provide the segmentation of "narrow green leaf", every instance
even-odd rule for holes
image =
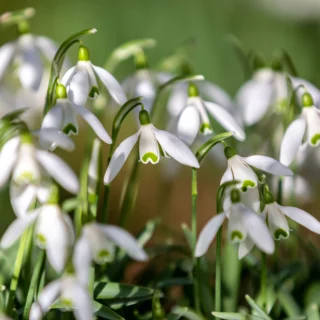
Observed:
[[[287,67],[287,69],[292,76],[297,77],[298,77],[298,73],[296,68],[290,56],[287,51],[282,50],[281,57],[282,55],[282,64]]]
[[[96,33],[98,31],[94,28],[90,28],[79,32],[74,34],[64,41],[61,45],[56,53],[54,58],[52,62],[49,83],[47,91],[45,103],[44,114],[45,114],[52,108],[54,101],[55,89],[58,81],[65,56],[70,47],[74,44],[79,42],[81,37],[85,35],[92,34]]]
[[[78,206],[82,206],[82,201],[78,197],[76,198],[72,198],[68,199],[63,202],[62,207],[63,211],[68,212],[75,210]]]
[[[310,320],[320,320],[319,307],[318,308],[317,304],[311,304],[307,309],[307,319]]]
[[[185,237],[187,241],[189,248],[192,250],[193,245],[192,238],[191,230],[190,229],[186,223],[183,223],[181,226],[182,229]]]
[[[95,299],[106,299],[116,301],[128,301],[132,300],[135,301],[148,299],[152,298],[154,291],[149,288],[132,285],[123,284],[108,282],[96,282],[94,285],[94,295]]]
[[[288,317],[294,317],[299,316],[303,313],[302,312],[299,306],[292,296],[289,291],[283,288],[279,290],[278,295],[278,300],[280,304],[283,308],[285,312]]]
[[[252,298],[248,295],[245,296],[245,297],[247,301],[254,311],[255,310],[258,314],[258,315],[262,317],[263,319],[267,320],[271,320],[273,319],[261,309]]]
[[[201,162],[205,156],[215,145],[219,143],[225,139],[229,138],[229,137],[233,136],[233,132],[225,132],[215,136],[206,142],[200,147],[196,153],[196,156],[199,162]]]
[[[188,308],[186,307],[179,307],[179,309],[174,310],[168,315],[167,320],[177,320],[184,316],[185,314],[188,310]]]
[[[14,24],[17,24],[31,18],[35,15],[36,11],[34,8],[30,7],[11,12],[7,12],[1,15],[0,18],[0,26],[2,27],[6,27],[10,26]]]
[[[149,38],[145,38],[147,39],[139,39],[127,42],[121,45],[112,52],[110,56],[107,60],[104,66],[104,68],[111,72],[113,72],[120,62],[121,62],[131,57],[136,54],[140,51],[144,49],[147,49],[155,47],[157,43],[155,39]]]
[[[266,305],[266,309],[267,313],[270,313],[275,304],[277,300],[278,296],[277,292],[274,290],[273,286],[269,285],[267,288],[266,297],[267,298]],[[259,305],[262,305],[262,298],[261,291],[257,299],[256,300]]]
[[[186,319],[191,320],[205,320],[205,318],[189,308],[188,307],[186,311],[185,309],[187,308],[183,307],[177,306],[173,308],[172,313],[179,314],[179,313],[183,313],[183,317]]]
[[[94,314],[99,317],[104,319],[115,320],[124,320],[124,318],[119,315],[111,309],[99,303],[100,302],[93,301]]]
[[[7,113],[3,116],[1,120],[5,120],[12,121],[19,117],[21,115],[27,110],[30,108],[20,108],[17,110],[15,110],[11,112]]]
[[[243,315],[239,313],[225,312],[211,312],[213,313],[211,314],[220,319],[233,320],[246,320],[246,317]]]

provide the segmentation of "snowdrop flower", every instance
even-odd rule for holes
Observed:
[[[20,36],[17,40],[4,44],[0,49],[0,59],[1,63],[0,68],[0,81],[2,80],[10,65],[18,66],[17,71],[19,79],[23,88],[27,89],[38,90],[44,73],[44,66],[42,60],[43,56],[48,62],[52,61],[57,50],[55,43],[50,39],[46,37],[33,35],[29,33],[27,33]]]
[[[320,234],[320,222],[314,217],[308,213],[298,208],[286,206],[282,206],[277,203],[274,198],[273,194],[268,190],[265,194],[265,208],[263,214],[267,222],[270,231],[275,240],[279,240],[282,238],[288,238],[290,231],[286,216],[303,226],[315,233]]]
[[[23,216],[16,219],[8,228],[1,240],[1,247],[5,249],[11,246],[23,233],[31,224],[35,223],[35,229],[34,233],[37,246],[46,250],[48,259],[53,268],[59,273],[63,271],[67,260],[69,251],[74,241],[74,234],[71,219],[66,214],[62,213],[60,207],[55,203],[48,203],[39,208],[29,212]]]
[[[317,147],[320,142],[320,111],[314,106],[314,102],[310,94],[307,92],[302,95],[302,101],[303,107],[301,116],[290,124],[286,131],[281,144],[280,155],[280,161],[286,165],[290,165],[296,157],[297,154],[303,143],[303,139],[306,134],[307,144],[312,147]]]
[[[252,247],[255,243],[259,249],[269,254],[274,253],[274,242],[266,224],[261,216],[260,216],[252,210],[244,206],[240,201],[240,193],[236,188],[231,191],[232,204],[229,211],[220,213],[208,221],[208,222],[201,232],[198,239],[195,250],[195,256],[199,257],[203,255],[207,252],[210,245],[226,218],[228,218],[228,238],[230,242],[239,244],[239,248],[238,255],[239,259],[245,256],[243,253],[243,249],[252,244]]]
[[[178,135],[183,141],[189,145],[191,145],[195,139],[199,131],[204,135],[211,134],[213,131],[209,119],[208,112],[219,122],[221,126],[228,130],[236,132],[235,133],[234,137],[240,141],[245,140],[245,133],[234,117],[226,110],[221,106],[213,102],[205,101],[200,98],[198,88],[194,84],[190,84],[188,89],[189,95],[186,105],[180,114],[177,124],[177,131]]]
[[[142,102],[144,105],[146,110],[150,112],[156,95],[157,88],[162,84],[168,81],[172,78],[172,75],[168,73],[153,71],[145,67],[139,69],[132,75],[123,81],[122,86],[127,97],[132,98],[141,96],[143,97]]]
[[[91,299],[89,294],[87,290],[77,282],[76,278],[72,275],[68,275],[59,279],[48,284],[40,293],[37,301],[33,303],[30,313],[29,320],[41,320],[45,313],[49,311],[52,304],[58,299],[62,305],[65,310],[73,310],[74,315],[77,320],[89,320],[93,319],[93,308]]]
[[[258,155],[251,156],[247,157],[242,157],[236,154],[236,152],[231,146],[225,146],[225,155],[228,161],[228,166],[221,180],[221,184],[225,182],[235,180],[240,181],[238,187],[242,189],[244,192],[249,188],[255,188],[258,184],[258,178],[256,174],[250,166],[254,167],[261,170],[277,176],[288,176],[293,175],[293,172],[286,166],[274,159],[269,157]]]
[[[138,132],[124,140],[114,152],[104,177],[104,183],[109,184],[116,176],[124,164],[134,146],[139,138],[139,145],[140,161],[145,164],[149,162],[155,164],[159,162],[160,158],[160,151],[159,144],[166,157],[170,156],[179,162],[188,166],[199,168],[199,164],[195,156],[187,146],[175,136],[168,132],[155,128],[151,122],[149,117],[149,113],[145,110],[140,110],[139,117],[141,126]]]
[[[114,260],[115,248],[117,246],[126,251],[131,258],[138,261],[145,261],[149,258],[146,253],[137,242],[135,238],[125,230],[119,227],[111,225],[105,225],[93,222],[84,226],[81,234],[75,246],[73,261],[78,279],[79,283],[85,286],[88,284],[90,266],[93,261],[98,264],[105,264]]]
[[[75,105],[72,101],[67,98],[67,94],[66,87],[62,84],[58,84],[56,88],[56,96],[57,98],[55,106],[46,114],[42,122],[41,129],[48,129],[52,128],[62,132],[68,135],[78,133],[78,125],[76,117],[79,113],[83,119],[89,124],[100,139],[106,143],[110,144],[112,141],[109,135],[97,117],[90,111],[86,108],[80,105]],[[42,140],[42,145],[48,147],[46,141]],[[51,148],[55,148],[55,145],[52,145]]]
[[[120,105],[124,104],[127,100],[121,86],[113,76],[103,68],[96,66],[91,63],[88,49],[84,46],[80,46],[78,53],[78,62],[76,66],[68,70],[62,78],[61,83],[68,89],[68,97],[74,105],[81,106],[85,106],[88,97],[95,98],[100,92],[98,83],[101,82],[108,91],[112,98]]]
[[[10,197],[11,203],[16,214],[20,216],[26,213],[32,203],[36,199],[43,203],[48,198],[49,184],[48,179],[50,176],[69,192],[73,193],[77,193],[79,189],[79,183],[77,177],[67,164],[54,154],[36,148],[33,143],[30,133],[24,133],[19,136],[13,138],[7,141],[0,152],[0,166],[2,169],[0,173],[0,188],[8,181],[10,176],[12,176],[10,187]]]
[[[245,83],[239,90],[236,96],[236,102],[240,109],[243,119],[245,125],[250,126],[261,120],[267,113],[271,107],[275,107],[275,109],[281,110],[286,104],[288,97],[288,91],[285,73],[276,71],[269,68],[263,68],[255,72],[252,79]],[[311,92],[317,96],[317,103],[320,103],[320,91],[307,81],[302,79],[291,77],[291,80],[294,88],[297,89],[300,85],[304,85]]]

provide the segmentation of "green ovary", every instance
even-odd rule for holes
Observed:
[[[274,232],[274,236],[276,240],[280,240],[282,238],[286,238],[288,237],[288,233],[284,230],[282,229],[278,229]]]
[[[208,123],[203,123],[200,128],[200,132],[203,134],[210,133],[212,132],[212,128],[210,124]]]
[[[241,241],[243,239],[243,235],[240,231],[236,230],[232,232],[231,236],[231,240],[235,242]]]
[[[73,124],[67,124],[63,129],[63,133],[65,133],[67,135],[71,134],[73,132],[75,135],[77,132],[77,130]]]
[[[256,186],[256,185],[253,181],[249,180],[245,180],[242,185],[242,191],[245,192],[248,190],[248,187],[252,187],[252,188]]]
[[[311,138],[311,144],[315,146],[316,146],[318,142],[320,139],[320,133],[316,134]]]
[[[151,152],[147,152],[149,153],[145,153],[142,158],[142,160],[145,164],[146,163],[149,161],[149,158],[153,164],[154,163],[158,162],[158,156],[155,154]]]

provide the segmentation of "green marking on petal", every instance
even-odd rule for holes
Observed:
[[[77,130],[75,126],[72,124],[70,123],[68,124],[64,127],[62,131],[67,135],[71,134],[72,133],[77,134]]]
[[[212,131],[212,127],[210,123],[203,123],[200,128],[200,132],[203,134],[208,134],[212,133],[213,129]]]
[[[235,242],[241,241],[243,238],[243,234],[238,230],[236,230],[232,232],[231,236],[231,240]]]
[[[24,172],[22,172],[16,180],[18,182],[27,182],[31,184],[37,182],[37,180],[35,176],[34,176],[32,172],[26,171]]]
[[[96,262],[100,264],[104,264],[113,260],[113,252],[111,252],[106,249],[103,249],[99,251],[96,257]]]
[[[65,298],[61,298],[61,300],[60,300],[63,307],[64,308],[68,310],[71,310],[73,307],[73,302],[69,299]]]
[[[316,146],[317,145],[319,140],[320,140],[320,133],[316,134],[312,137],[310,141],[313,146]]]
[[[278,229],[274,232],[274,236],[276,240],[280,240],[282,238],[288,238],[289,234],[284,230],[282,229]]]
[[[149,153],[145,153],[142,158],[142,162],[144,163],[148,163],[150,159],[151,164],[152,163],[157,163],[158,161],[158,156],[155,154],[151,152],[147,152]]]
[[[39,247],[44,248],[46,245],[46,237],[42,234],[38,233],[37,235],[36,233],[36,240]]]
[[[248,187],[252,187],[252,188],[256,186],[256,185],[253,181],[249,180],[245,180],[242,185],[242,191],[245,192],[248,190]]]
[[[99,89],[95,86],[93,86],[90,91],[89,93],[89,97],[92,98],[96,98],[94,97],[99,95]]]

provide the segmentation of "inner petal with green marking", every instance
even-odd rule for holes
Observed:
[[[316,146],[318,145],[320,138],[320,133],[316,133],[318,134],[313,135],[310,140],[311,145]]]
[[[200,128],[200,132],[205,135],[212,133],[213,129],[212,131],[212,127],[210,123],[202,123],[201,127]]]
[[[249,189],[247,188],[252,188],[256,186],[256,183],[250,180],[246,180],[244,181],[243,182],[242,187],[242,191],[245,192]]]
[[[284,239],[288,238],[289,234],[283,229],[279,228],[281,229],[277,229],[274,233],[274,238],[277,240],[279,240],[283,238]]]
[[[234,242],[239,242],[243,240],[243,236],[244,237],[242,232],[238,230],[234,230],[233,232],[232,230],[231,236],[231,240]]]
[[[63,129],[63,133],[66,133],[64,134],[69,135],[73,133],[73,134],[77,134],[77,128],[71,123],[69,123],[65,125]]]
[[[151,152],[149,152],[145,153],[142,157],[142,162],[145,163],[151,162],[153,164],[157,163],[159,159],[159,157],[155,154]]]

